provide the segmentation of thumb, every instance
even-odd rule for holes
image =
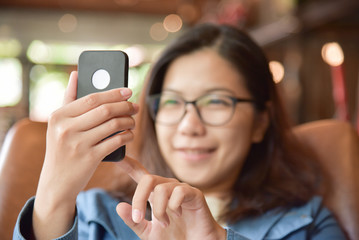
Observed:
[[[116,208],[117,213],[121,218],[136,234],[138,236],[141,238],[146,231],[150,223],[150,222],[145,219],[144,219],[139,223],[135,223],[132,218],[133,218],[132,213],[132,207],[130,204],[123,202],[122,202],[118,204]]]
[[[65,105],[75,100],[76,100],[77,92],[77,84],[78,72],[76,71],[72,71],[69,78],[68,86],[67,86],[64,98],[63,105]]]

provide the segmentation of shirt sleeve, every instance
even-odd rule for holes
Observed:
[[[32,219],[33,209],[35,197],[31,197],[26,203],[20,213],[17,220],[14,230],[13,236],[13,240],[22,240],[29,239],[32,233]],[[58,240],[77,240],[78,238],[78,229],[77,210],[73,226],[72,227],[67,233],[62,236],[58,238],[55,239]]]

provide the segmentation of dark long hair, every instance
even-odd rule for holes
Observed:
[[[231,209],[222,216],[226,221],[235,221],[243,217],[256,215],[277,207],[287,208],[300,205],[309,200],[315,193],[318,180],[315,173],[317,169],[312,160],[312,155],[297,142],[291,131],[291,126],[269,69],[268,62],[261,48],[243,32],[233,27],[224,25],[203,24],[195,27],[171,44],[163,53],[153,67],[142,94],[140,103],[142,107],[138,116],[138,122],[135,141],[136,150],[142,162],[152,173],[169,177],[174,176],[161,155],[157,141],[154,123],[146,106],[146,98],[150,95],[161,91],[166,72],[171,63],[179,57],[204,48],[212,48],[222,57],[230,62],[244,78],[246,86],[255,102],[255,107],[258,112],[269,111],[270,121],[269,126],[262,141],[252,145],[241,172],[232,190],[232,198]],[[234,201],[240,203],[233,208]]]

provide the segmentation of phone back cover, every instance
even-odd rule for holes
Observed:
[[[124,52],[120,51],[85,51],[79,56],[78,73],[78,79],[77,98],[80,98],[89,94],[92,93],[110,90],[110,89],[126,87],[128,86],[128,56]],[[94,87],[92,83],[92,77],[95,72],[100,69],[105,69],[110,75],[110,81],[109,85],[105,88],[100,90]],[[125,146],[122,146],[103,159],[103,161],[119,161],[123,159],[125,155]],[[118,132],[113,134],[117,134]]]

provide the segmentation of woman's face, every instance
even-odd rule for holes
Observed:
[[[159,146],[165,161],[178,179],[199,188],[206,193],[216,193],[225,192],[230,189],[238,175],[252,143],[261,141],[266,127],[267,115],[257,113],[252,103],[237,103],[232,117],[225,125],[215,126],[208,126],[201,121],[193,105],[187,104],[186,113],[180,122],[171,126],[156,123],[156,130]],[[204,49],[179,57],[170,66],[165,76],[162,92],[175,93],[181,96],[187,101],[192,101],[205,94],[211,92],[242,98],[251,99],[251,95],[245,86],[243,78],[238,72],[228,61],[221,57],[213,49]]]

